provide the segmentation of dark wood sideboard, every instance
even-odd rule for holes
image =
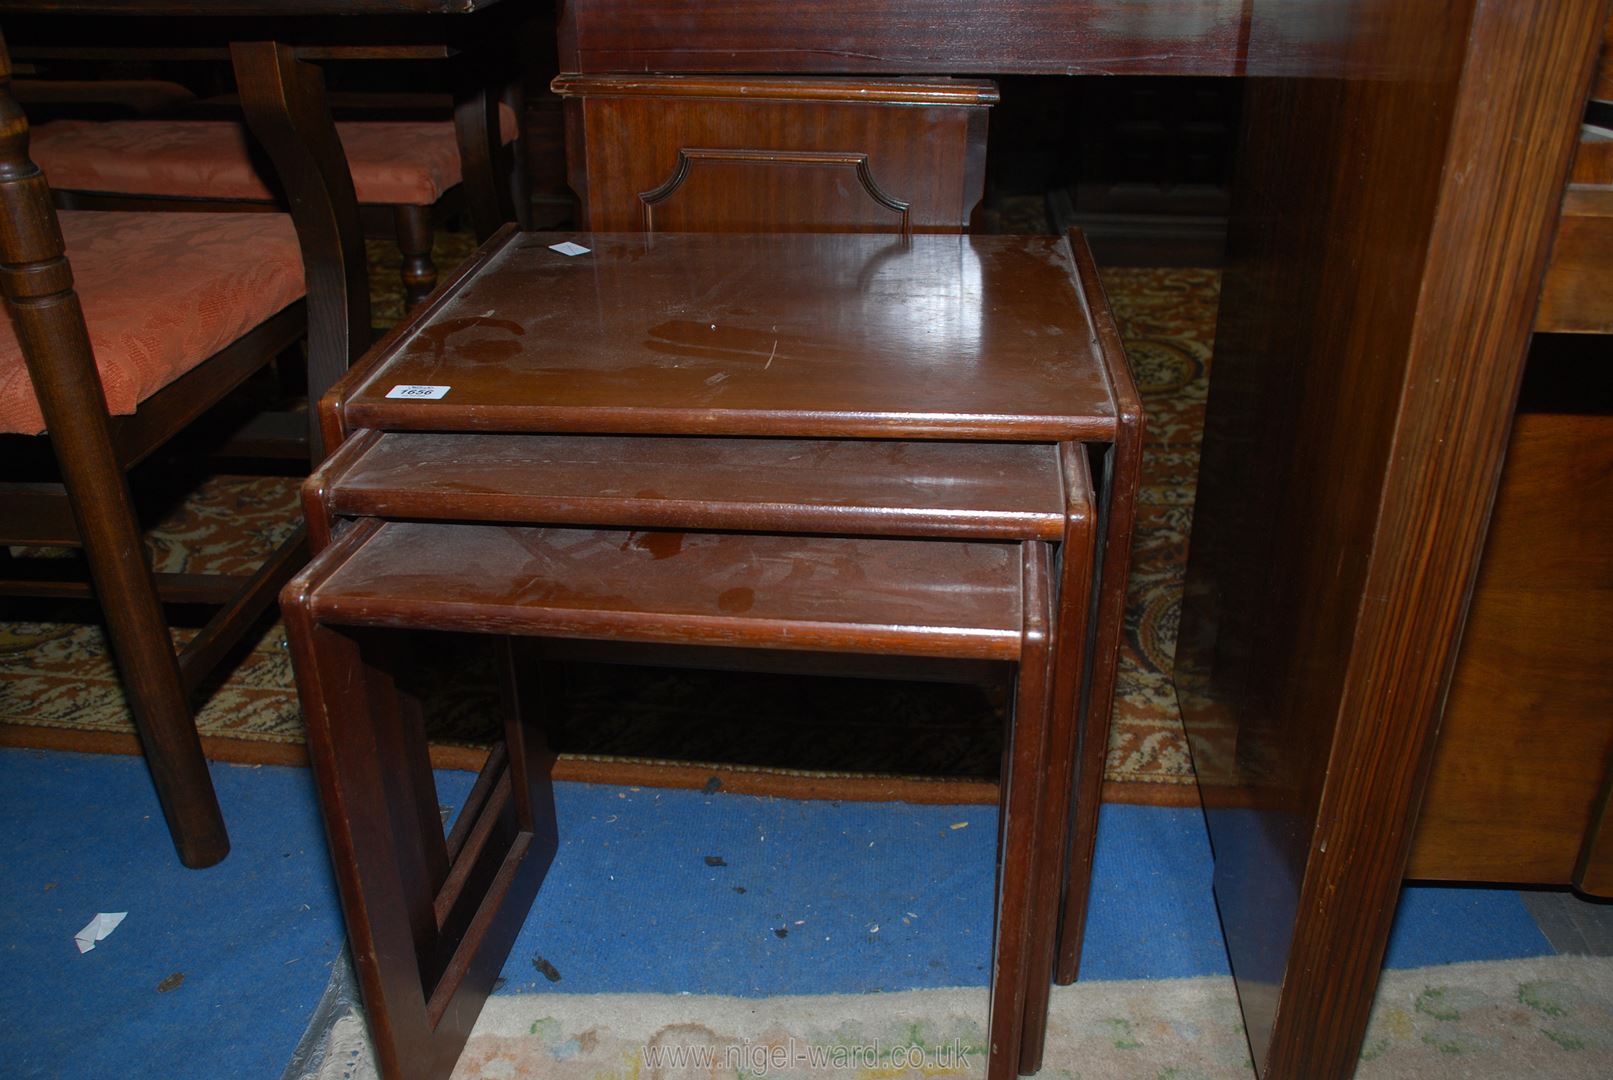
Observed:
[[[1580,135],[1535,322],[1535,336],[1499,488],[1408,868],[1411,877],[1569,885],[1593,895],[1613,896],[1613,621],[1613,388],[1613,204],[1613,138],[1588,125]],[[1592,94],[1613,101],[1613,25],[1610,19]]]

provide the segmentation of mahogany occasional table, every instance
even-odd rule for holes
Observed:
[[[353,531],[428,552],[432,543],[486,543],[488,523],[516,524],[542,566],[556,565],[538,551],[576,526],[624,529],[621,546],[667,557],[716,540],[697,529],[763,534],[814,567],[822,544],[874,545],[844,557],[876,559],[901,537],[932,554],[970,540],[1052,550],[1051,711],[1045,738],[1020,764],[1038,772],[1031,864],[1017,865],[1005,832],[1002,880],[1024,891],[1023,1037],[995,1018],[993,1076],[1018,1071],[1000,1057],[1041,1044],[1066,862],[1071,906],[1084,911],[1117,651],[1141,426],[1134,387],[1081,237],[662,234],[534,234],[505,230],[422,309],[394,331],[321,402],[321,424],[336,452],[304,489],[314,545],[338,542],[286,596],[313,737],[320,737],[307,670],[319,664],[306,641],[344,605],[320,601],[320,582],[377,549]],[[800,647],[797,629],[714,642],[695,620],[669,614],[655,633],[620,632],[622,612],[641,596],[600,584],[630,561],[625,555],[582,572],[569,563],[556,580],[583,577],[593,631],[566,624],[578,636],[699,646],[745,644],[776,652]],[[435,626],[419,605],[460,588],[427,560],[366,600],[365,625]],[[356,955],[365,956],[370,912],[344,862],[351,815],[338,811],[329,748],[315,748]],[[393,760],[420,784],[373,788],[393,800],[392,820],[428,816],[424,736],[406,724]],[[489,632],[558,633],[469,597],[448,622]],[[721,611],[741,621],[765,593],[745,587],[717,597]],[[450,858],[432,857],[421,904],[454,881]],[[983,658],[962,644],[975,630],[924,654],[964,666]],[[500,607],[557,604],[554,592],[514,599],[492,586]],[[903,588],[882,593],[870,572],[870,603],[884,595],[899,623]],[[423,957],[452,948],[416,934]],[[1006,893],[999,896],[999,929],[1014,911]],[[1005,799],[1026,790],[1004,775]],[[739,560],[761,558],[736,539]]]

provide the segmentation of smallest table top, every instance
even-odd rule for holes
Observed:
[[[1076,259],[1067,239],[1049,236],[782,234],[539,234],[510,232],[488,243],[468,273],[418,315],[337,392],[347,427],[389,430],[564,432],[1018,440],[1107,439],[1114,435],[1116,412],[1108,366],[1124,359],[1104,356],[1091,312],[1103,302],[1089,259]]]
[[[331,624],[661,643],[1017,661],[1026,631],[1025,608],[1046,604],[1046,595],[1025,600],[1027,553],[1016,543],[636,531],[368,521],[346,535],[351,551],[329,548],[317,566],[329,566],[328,576],[314,587],[308,602],[316,619]]]

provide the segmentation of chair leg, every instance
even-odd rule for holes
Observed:
[[[432,257],[433,230],[430,207],[406,205],[398,205],[393,208],[394,229],[398,246],[403,255],[401,272],[407,308],[412,308],[428,297],[437,285],[438,271]]]
[[[117,664],[157,794],[182,863],[197,870],[216,864],[229,853],[229,841],[198,736],[178,661],[136,521],[126,481],[112,454],[103,408],[98,412],[89,409],[75,422],[47,412],[51,436]]]
[[[157,794],[182,864],[195,870],[217,864],[229,853],[229,841],[205,759],[178,661],[137,524],[126,481],[112,454],[102,407],[99,413],[86,409],[82,422],[74,423],[47,412],[51,436],[116,659]]]
[[[10,63],[0,40],[0,202],[8,225],[0,237],[0,276],[83,545],[157,793],[183,864],[197,869],[217,863],[228,853],[229,843],[200,744],[175,653],[136,522],[127,482],[112,444],[105,402],[81,309],[64,256],[63,243],[44,177],[26,156],[27,124],[9,100]]]
[[[173,645],[140,538],[130,520],[124,540],[105,540],[85,547],[117,661],[158,798],[181,861],[192,870],[215,865],[229,853],[229,838],[210,776]]]
[[[516,115],[520,129],[515,140],[502,148],[509,189],[510,208],[522,230],[530,228],[531,199],[528,180],[526,156],[527,143],[525,132],[526,117],[524,88],[520,77],[513,77],[506,85],[502,100]]]
[[[74,499],[88,562],[107,622],[109,635],[156,790],[182,863],[198,870],[219,863],[229,852],[229,842],[167,625],[129,503],[119,506],[81,495]]]
[[[496,164],[500,150],[498,98],[484,82],[463,89],[456,95],[454,121],[460,154],[463,188],[470,217],[478,242],[483,242],[512,216],[504,205],[509,193],[498,181]]]
[[[290,44],[273,41],[235,41],[229,49],[245,116],[252,132],[268,154],[287,193],[310,286],[306,302],[308,322],[308,399],[314,403],[372,343],[369,287],[361,222],[346,158],[325,101],[323,74],[312,61],[299,59]],[[310,453],[314,462],[322,459],[326,451],[317,408],[308,409]]]

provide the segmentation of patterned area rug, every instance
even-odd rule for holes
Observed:
[[[454,1080],[659,1078],[819,1077],[984,1077],[985,991],[960,989],[823,997],[734,998],[636,995],[513,995],[490,999],[453,1074]],[[1613,959],[1559,956],[1538,959],[1460,964],[1386,972],[1380,984],[1356,1075],[1361,1080],[1454,1080],[1469,1077],[1601,1078],[1613,1074]],[[1054,989],[1043,1075],[1056,1078],[1178,1078],[1182,1080],[1250,1080],[1254,1074],[1232,980],[1225,976],[1154,981],[1086,982]],[[342,1015],[288,1080],[370,1080],[376,1075],[360,1012]]]
[[[573,667],[550,736],[563,754],[560,776],[583,780],[599,758],[689,761],[694,784],[718,768],[732,790],[768,791],[771,776],[794,776],[793,793],[813,793],[812,781],[862,774],[952,778],[948,801],[988,801],[999,754],[1000,694],[871,680],[824,680],[814,685],[773,677],[580,665]],[[1147,409],[1147,446],[1108,775],[1113,799],[1173,803],[1193,798],[1192,772],[1171,683],[1171,667],[1219,282],[1216,271],[1113,269],[1103,275]],[[0,744],[138,753],[129,714],[98,625],[44,620],[33,610],[23,619],[8,607],[0,620]],[[219,476],[153,530],[153,553],[164,570],[237,570],[249,566],[291,527],[297,513],[295,482],[278,478]],[[303,735],[283,634],[277,625],[266,629],[226,678],[215,683],[197,718],[207,752],[221,760],[298,763]],[[488,662],[479,645],[447,640],[429,650],[439,663],[423,667],[432,735],[441,765],[473,767],[493,730],[494,700],[477,686]],[[378,326],[400,317],[396,249],[372,244],[371,267]],[[437,262],[445,274],[471,251],[467,238],[449,233],[437,245]],[[880,782],[867,790],[877,797],[901,797],[901,786]],[[852,797],[843,782],[834,793]]]
[[[1144,457],[1128,589],[1127,613],[1106,775],[1111,781],[1192,784],[1192,768],[1172,681],[1174,656],[1219,294],[1220,272],[1208,270],[1115,268],[1102,275],[1143,401],[1146,419]]]

